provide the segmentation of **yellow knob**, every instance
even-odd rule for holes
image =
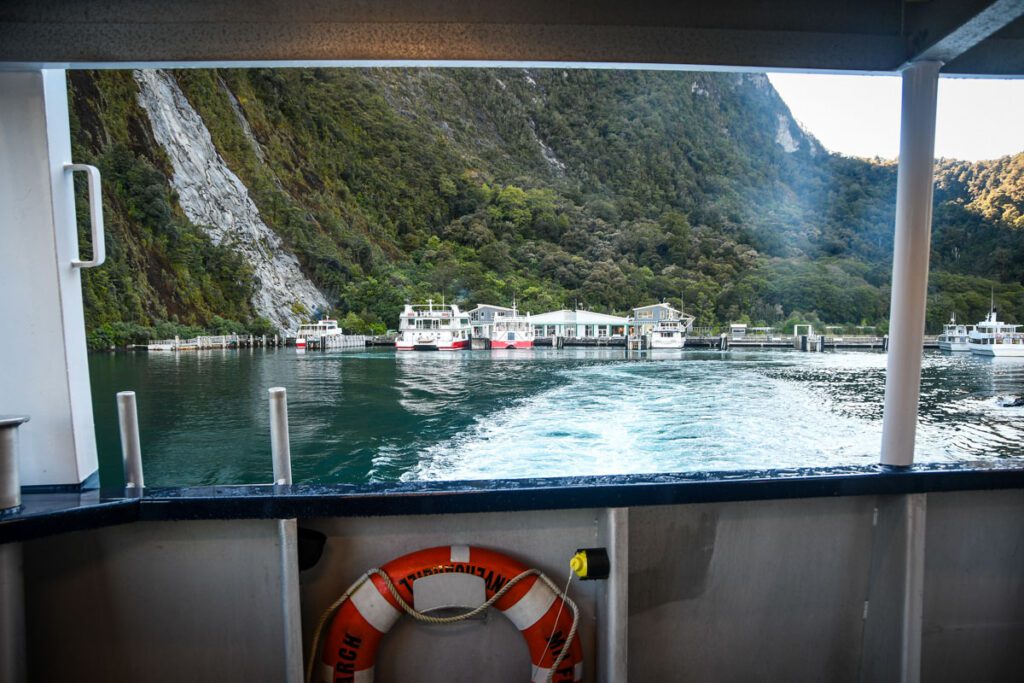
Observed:
[[[573,572],[582,579],[587,577],[587,556],[584,551],[580,551],[573,556],[570,561],[570,567]]]

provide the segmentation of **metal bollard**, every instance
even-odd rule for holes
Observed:
[[[292,483],[286,388],[281,387],[273,387],[268,390],[270,406],[270,427],[274,480],[274,484],[289,485]]]
[[[30,419],[26,416],[0,416],[0,511],[17,508],[21,505],[20,479],[18,457],[18,440],[17,431],[19,426]]]
[[[117,392],[117,403],[125,482],[125,488],[138,489],[144,488],[144,483],[135,392],[130,391]]]

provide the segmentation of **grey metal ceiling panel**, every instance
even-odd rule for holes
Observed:
[[[939,45],[948,60],[1004,25],[1024,6],[1024,0],[935,0],[904,2],[900,0],[722,0],[713,3],[688,1],[534,0],[296,0],[284,3],[267,0],[81,0],[77,2],[0,0],[0,65],[125,66],[142,63],[189,64],[416,61],[587,62],[730,68],[892,72],[921,52]],[[957,63],[960,74],[971,68],[983,74],[1022,73],[1013,52],[1022,44],[1019,34],[980,44],[975,56]],[[988,12],[989,21],[980,21],[977,15]]]

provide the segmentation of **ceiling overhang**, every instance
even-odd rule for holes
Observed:
[[[212,65],[331,63],[542,63],[762,70],[800,70],[891,73],[918,59],[940,59],[947,74],[987,76],[1024,76],[1024,0],[794,0],[787,2],[724,0],[715,3],[674,1],[546,0],[299,0],[276,2],[268,0],[81,0],[71,3],[54,0],[0,0],[0,67],[125,67],[143,64]]]

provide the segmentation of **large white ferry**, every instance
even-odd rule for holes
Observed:
[[[530,316],[520,316],[514,307],[510,314],[499,313],[495,315],[491,333],[491,349],[532,348],[534,344],[535,334]]]
[[[312,339],[319,340],[323,338],[342,334],[342,330],[339,326],[336,320],[324,318],[314,323],[300,325],[296,333],[296,340],[295,345],[297,350],[306,350],[308,341]]]
[[[993,308],[985,320],[977,324],[968,336],[968,345],[971,352],[980,355],[1003,357],[1024,357],[1024,334],[1018,331],[1020,325],[1008,324],[998,320],[996,310]]]
[[[956,323],[955,313],[951,318],[949,323],[944,325],[942,334],[938,336],[938,345],[941,350],[952,352],[968,352],[972,350],[969,344],[969,330],[968,326]]]
[[[459,350],[469,348],[471,336],[471,325],[468,313],[461,312],[456,305],[436,305],[430,299],[426,305],[406,305],[400,317],[399,337],[396,341],[396,349],[401,351],[416,350]]]
[[[685,332],[686,328],[683,321],[674,319],[660,320],[652,330],[650,334],[650,344],[652,349],[682,349],[685,344]]]

